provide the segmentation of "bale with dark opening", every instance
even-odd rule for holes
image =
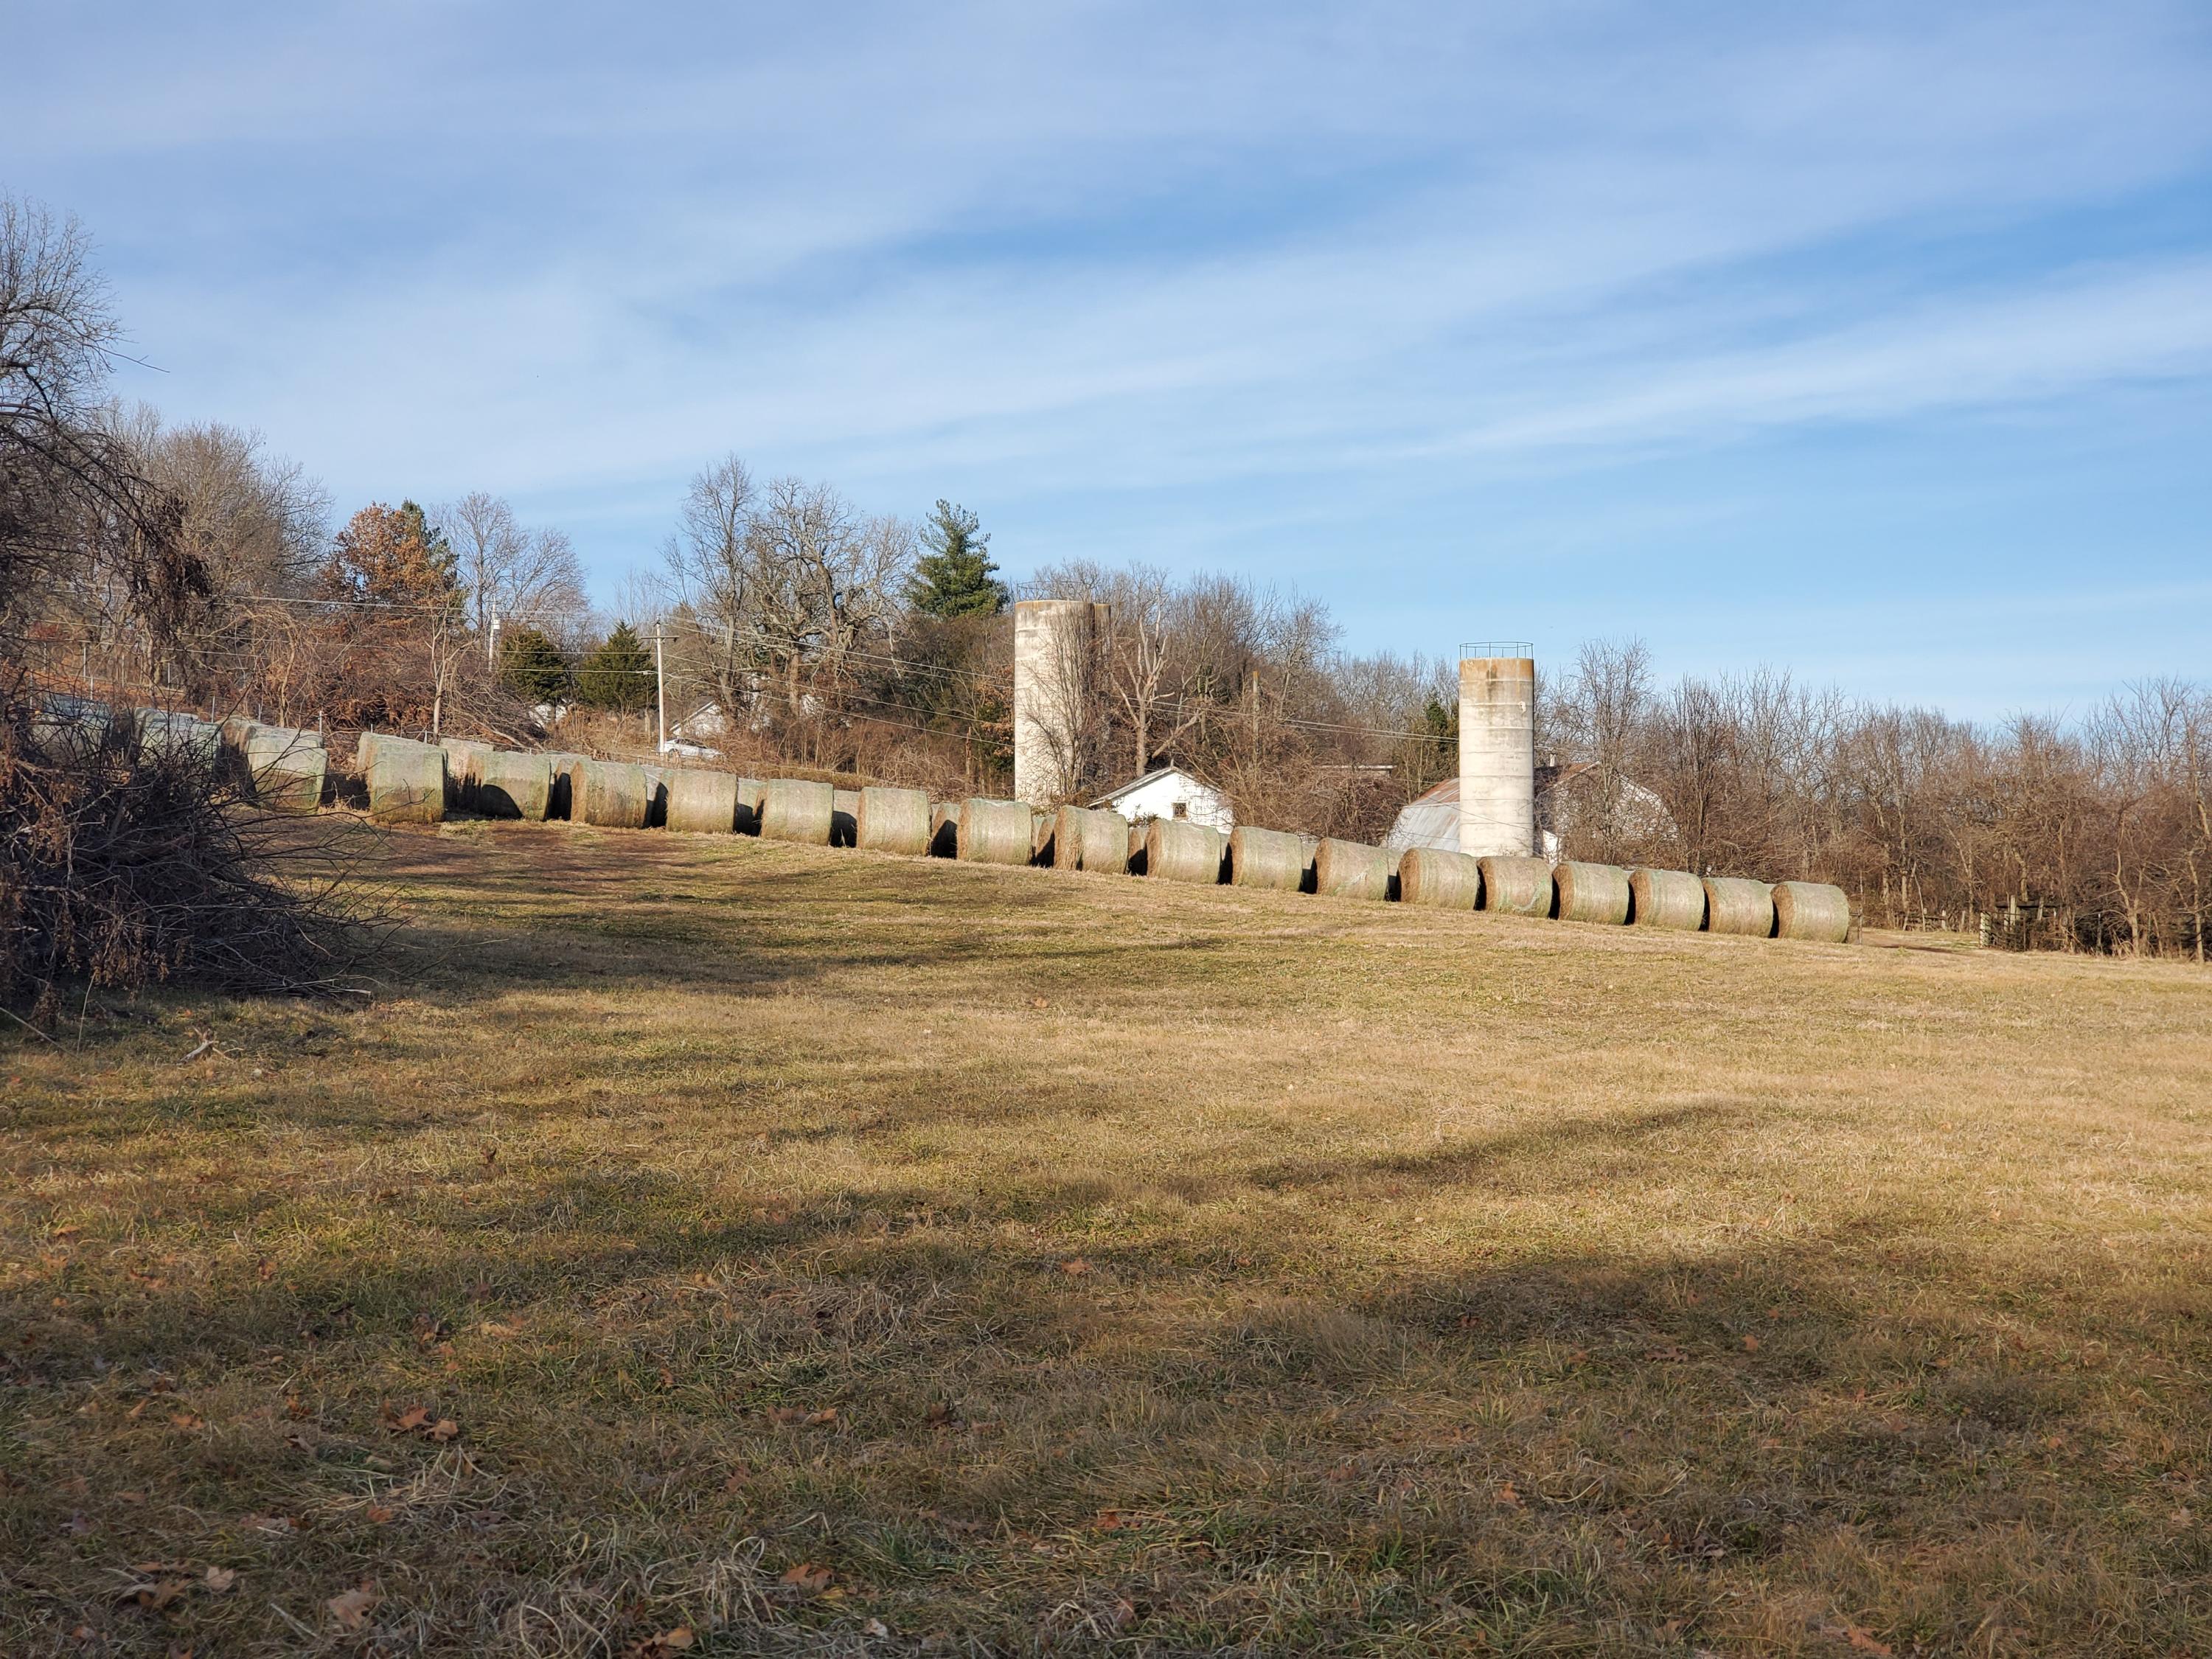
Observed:
[[[1058,816],[1055,810],[1032,807],[1031,864],[1050,866],[1055,865],[1054,840]]]
[[[1706,896],[1703,881],[1689,872],[1638,867],[1631,872],[1632,926],[1697,932],[1705,925]]]
[[[1555,898],[1555,914],[1559,920],[1618,926],[1626,924],[1632,911],[1632,894],[1629,872],[1623,868],[1604,864],[1568,861],[1555,866],[1553,874]]]
[[[762,835],[764,838],[824,847],[830,843],[834,827],[835,791],[828,783],[787,779],[775,779],[767,781],[761,813]]]
[[[1775,937],[1841,944],[1849,940],[1851,926],[1850,902],[1843,889],[1832,884],[1790,881],[1774,884],[1771,894],[1775,914]]]
[[[1545,859],[1510,855],[1493,855],[1480,859],[1483,910],[1501,914],[1532,916],[1549,916],[1554,896],[1551,865]]]
[[[962,860],[1026,866],[1030,861],[1033,832],[1032,810],[1026,802],[969,798],[961,803],[957,836],[957,855]]]
[[[1395,871],[1395,854],[1383,848],[1330,837],[1321,840],[1314,861],[1315,890],[1318,895],[1377,901],[1387,900]]]
[[[580,813],[573,814],[583,823],[597,827],[636,830],[647,827],[653,790],[643,768],[633,763],[588,760],[579,769]]]
[[[1242,826],[1231,832],[1228,843],[1229,879],[1232,885],[1271,890],[1297,891],[1302,889],[1306,871],[1306,860],[1301,839],[1296,833]]]
[[[732,774],[691,769],[672,769],[668,775],[665,825],[672,832],[695,834],[729,834],[734,831],[738,811],[738,778]]]
[[[547,812],[547,819],[580,822],[580,781],[585,757],[569,751],[557,751],[547,754],[551,777]]]
[[[1707,901],[1706,932],[1762,939],[1772,937],[1776,912],[1769,884],[1745,878],[1705,878],[1703,882]]]
[[[762,834],[766,783],[763,781],[749,777],[739,777],[737,781],[735,829],[738,833],[757,836]]]
[[[856,824],[856,844],[860,848],[908,856],[919,856],[928,851],[931,839],[931,805],[925,791],[884,787],[869,787],[860,791]]]
[[[1144,873],[1149,877],[1198,884],[1218,884],[1222,880],[1226,838],[1217,830],[1185,820],[1155,818],[1146,830]]]
[[[833,789],[831,845],[849,848],[856,845],[861,791]]]
[[[483,760],[477,787],[477,809],[487,817],[540,822],[548,816],[552,776],[550,757],[543,754],[493,750]]]
[[[1412,848],[1402,853],[1400,866],[1400,902],[1430,908],[1469,910],[1480,908],[1482,890],[1480,861],[1473,856],[1444,848]]]
[[[960,804],[957,802],[936,802],[932,804],[929,848],[929,856],[951,859],[957,856]]]
[[[371,817],[386,823],[434,823],[443,821],[447,797],[447,755],[442,749],[411,741],[386,738],[377,744],[366,781]]]
[[[447,752],[447,811],[478,811],[477,795],[484,762],[491,751],[491,745],[478,741],[453,738],[442,738],[438,745]]]
[[[674,769],[651,764],[641,764],[639,769],[645,781],[647,800],[646,828],[665,828],[667,822],[668,792]]]

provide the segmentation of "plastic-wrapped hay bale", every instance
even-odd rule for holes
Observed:
[[[671,769],[667,776],[665,826],[675,833],[727,834],[734,830],[738,811],[738,778],[732,774],[691,769]]]
[[[1707,878],[1703,881],[1707,900],[1706,932],[1763,939],[1773,936],[1776,913],[1770,887],[1765,883],[1743,878]]]
[[[1552,911],[1553,895],[1552,867],[1547,860],[1527,856],[1492,855],[1479,860],[1482,891],[1481,908],[1492,913],[1547,917]]]
[[[586,757],[572,752],[562,751],[549,754],[548,758],[551,771],[551,792],[549,797],[548,818],[581,823],[581,782]]]
[[[1232,885],[1275,890],[1297,891],[1303,886],[1307,860],[1297,834],[1240,825],[1230,834],[1228,845],[1229,879]]]
[[[741,776],[737,781],[735,828],[738,833],[757,836],[762,833],[763,807],[767,786],[763,781]]]
[[[488,817],[539,822],[548,816],[552,776],[550,757],[540,753],[491,750],[481,763],[476,791],[477,810]]]
[[[921,856],[929,850],[932,836],[932,807],[925,791],[884,787],[868,787],[859,792],[855,843],[860,848],[911,856]]]
[[[1112,811],[1066,805],[1059,810],[1050,842],[1055,868],[1102,873],[1126,874],[1127,867],[1128,826],[1126,820]]]
[[[1032,810],[1026,802],[969,798],[961,802],[957,836],[957,856],[963,860],[1025,866],[1030,860],[1033,836]]]
[[[1632,926],[1697,932],[1705,925],[1706,896],[1703,881],[1688,872],[1639,867],[1630,872]]]
[[[1218,884],[1222,881],[1226,839],[1219,830],[1181,819],[1154,818],[1146,830],[1145,873],[1147,877],[1200,884]]]
[[[1381,901],[1387,898],[1393,870],[1393,855],[1387,849],[1334,838],[1322,838],[1316,851],[1314,866],[1316,892],[1320,895]]]
[[[856,844],[861,791],[833,789],[831,845],[851,848]]]
[[[290,728],[256,724],[250,728],[244,745],[243,765],[253,795],[261,804],[282,810],[312,812],[319,808],[327,773],[327,752],[314,735]]]
[[[960,805],[957,801],[932,803],[928,851],[931,857],[956,858],[957,852],[957,835]]]
[[[762,834],[764,838],[818,846],[829,846],[832,838],[835,790],[827,783],[776,778],[767,782],[761,812]]]
[[[435,823],[443,820],[447,793],[446,751],[436,746],[386,737],[377,743],[366,779],[371,817],[382,823]]]
[[[1555,913],[1559,920],[1625,926],[1631,914],[1632,899],[1628,871],[1611,865],[1567,860],[1556,866],[1553,873],[1555,897]]]
[[[1429,848],[1413,848],[1402,853],[1400,867],[1401,902],[1431,908],[1470,910],[1479,908],[1482,891],[1480,860],[1469,855],[1455,851]]]
[[[633,763],[586,761],[572,778],[572,787],[580,792],[572,800],[572,818],[598,827],[635,830],[647,827],[653,791],[643,768]]]
[[[1775,915],[1775,937],[1835,943],[1845,943],[1850,935],[1851,916],[1849,898],[1842,888],[1832,884],[1791,881],[1775,884],[1771,891]]]

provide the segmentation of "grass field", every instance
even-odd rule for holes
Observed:
[[[393,839],[392,872],[411,915],[366,1011],[163,994],[88,1014],[57,1044],[0,1037],[0,1653],[16,1654],[1056,1652],[2175,1654],[2212,1652],[2211,975],[2186,966],[1682,937],[647,834],[458,824]]]

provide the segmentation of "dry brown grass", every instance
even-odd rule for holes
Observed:
[[[395,841],[416,921],[384,1000],[366,1013],[163,996],[93,1014],[82,1049],[23,1042],[7,1054],[0,1215],[0,1651],[619,1654],[683,1627],[702,1652],[2190,1653],[2208,1650],[2207,1114],[2212,1111],[2212,978],[2180,966],[1688,938],[642,834],[460,825]]]

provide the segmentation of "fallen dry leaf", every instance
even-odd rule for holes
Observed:
[[[390,1523],[395,1517],[395,1511],[391,1508],[380,1505],[370,1505],[367,1511],[367,1517],[371,1523],[380,1525]]]
[[[1081,1276],[1088,1274],[1091,1270],[1089,1262],[1081,1259],[1073,1259],[1059,1263],[1059,1272],[1073,1276]]]
[[[805,1595],[817,1595],[827,1590],[834,1577],[833,1571],[828,1567],[808,1562],[803,1562],[788,1568],[781,1577],[779,1582]]]
[[[1759,1338],[1753,1334],[1746,1334],[1742,1338],[1742,1344],[1747,1352],[1755,1352],[1760,1348],[1760,1343]]]
[[[417,1406],[395,1415],[387,1411],[386,1417],[386,1425],[392,1432],[403,1433],[415,1432],[430,1423],[431,1418],[428,1408]]]
[[[382,1597],[369,1583],[363,1584],[331,1598],[325,1604],[341,1626],[349,1632],[363,1629]]]
[[[160,1611],[185,1593],[189,1587],[188,1582],[180,1578],[166,1578],[155,1582],[139,1582],[126,1587],[118,1599],[149,1611]]]
[[[182,1430],[191,1431],[204,1426],[204,1419],[198,1415],[190,1413],[172,1413],[170,1419],[173,1425]]]
[[[1513,1508],[1522,1507],[1523,1501],[1511,1480],[1500,1484],[1496,1500],[1502,1505]]]
[[[441,1419],[426,1431],[429,1438],[441,1443],[447,1443],[458,1437],[460,1431],[458,1424],[452,1419]]]
[[[695,1644],[696,1638],[690,1627],[678,1626],[634,1644],[625,1650],[625,1659],[667,1659],[667,1656],[690,1650]]]
[[[227,1593],[235,1586],[239,1575],[235,1570],[210,1565],[206,1570],[202,1581],[204,1587],[211,1592],[218,1594]]]

